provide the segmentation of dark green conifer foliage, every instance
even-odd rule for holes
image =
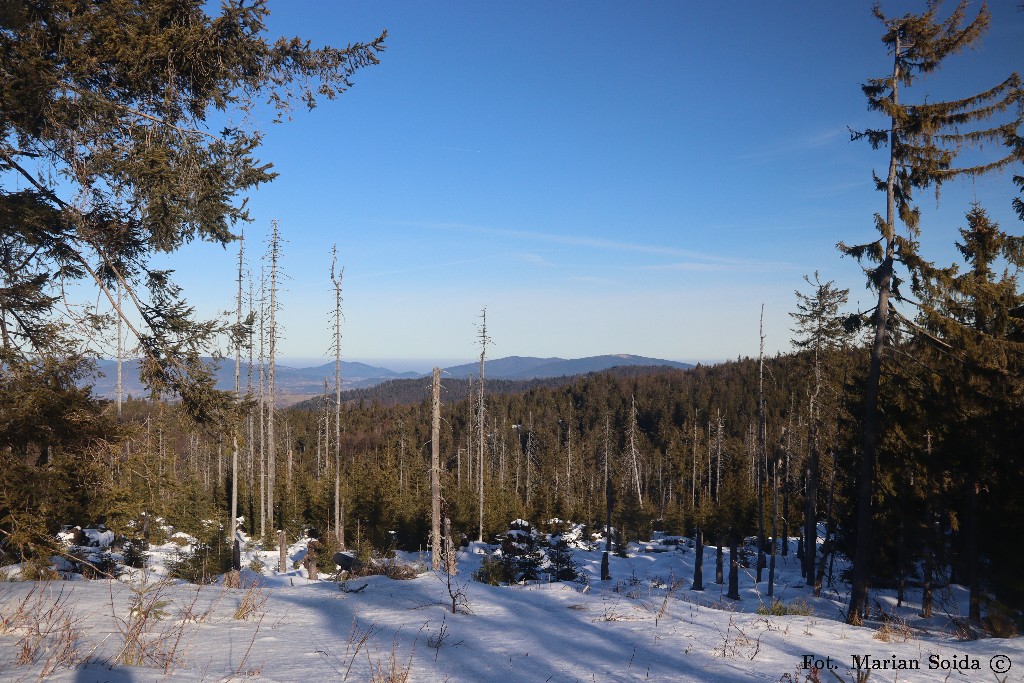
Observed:
[[[1017,214],[1018,218],[1022,221],[1024,221],[1024,199],[1017,197],[1012,200],[1012,205]],[[1024,193],[1024,176],[1014,176],[1013,181]],[[1024,138],[1021,138],[1018,142],[1018,144],[1024,145]]]
[[[815,576],[818,510],[817,500],[820,475],[821,433],[823,425],[822,404],[828,397],[822,395],[822,389],[829,383],[822,373],[822,363],[827,362],[835,350],[843,348],[849,341],[849,333],[845,328],[841,309],[846,306],[849,290],[837,288],[833,281],[822,283],[816,271],[813,282],[807,275],[804,279],[812,289],[811,295],[796,291],[797,311],[790,314],[794,321],[794,332],[797,336],[792,341],[795,348],[811,351],[812,379],[807,393],[808,451],[805,463],[805,498],[802,573],[809,584]]]
[[[5,353],[59,353],[68,331],[52,325],[61,283],[80,281],[95,287],[114,309],[118,284],[136,314],[117,311],[139,342],[146,378],[156,392],[177,392],[197,416],[210,412],[212,384],[198,353],[218,328],[211,322],[198,322],[167,272],[151,266],[152,255],[172,251],[197,238],[225,245],[234,238],[230,227],[249,218],[240,195],[274,178],[270,165],[255,158],[263,134],[236,126],[211,131],[223,114],[242,117],[265,100],[280,118],[288,114],[294,97],[313,108],[319,95],[332,98],[348,89],[355,70],[377,62],[385,34],[368,43],[315,49],[299,38],[270,40],[265,36],[266,2],[227,1],[215,16],[208,16],[200,0],[134,0],[102,4],[58,0],[42,3],[0,3],[0,191],[0,270],[0,332]]]
[[[889,128],[853,132],[853,139],[865,139],[875,148],[889,146],[888,172],[884,178],[874,175],[877,188],[886,193],[886,214],[874,216],[879,239],[852,247],[840,242],[840,252],[871,263],[866,269],[869,286],[879,294],[877,304],[870,313],[871,352],[866,390],[862,464],[859,483],[856,551],[853,559],[852,588],[847,620],[855,624],[866,611],[871,542],[871,490],[881,429],[879,418],[879,387],[892,305],[905,300],[902,285],[909,275],[912,289],[919,288],[921,273],[928,268],[918,254],[919,210],[913,203],[913,192],[933,186],[937,192],[943,182],[962,176],[975,177],[1017,161],[1024,149],[1014,143],[1024,109],[1016,107],[1016,118],[1005,114],[1021,99],[1021,81],[1017,73],[983,92],[957,100],[906,104],[900,100],[900,86],[911,87],[922,75],[936,70],[946,58],[973,46],[988,27],[990,16],[984,5],[972,21],[967,18],[968,0],[961,0],[947,18],[939,19],[940,1],[929,2],[926,12],[893,18],[885,15],[877,3],[872,11],[885,27],[882,40],[894,58],[891,74],[869,79],[862,87],[870,109],[888,117]],[[1008,144],[1008,153],[993,160],[965,166],[954,165],[962,150],[984,144]],[[905,235],[897,231],[897,217],[905,228]],[[897,272],[897,266],[905,266],[907,273]]]
[[[282,119],[296,98],[312,109],[320,96],[330,99],[347,90],[357,69],[376,63],[386,35],[342,48],[314,48],[298,38],[268,39],[266,1],[226,0],[212,17],[200,0],[127,0],[115,2],[0,2],[0,457],[11,466],[0,468],[5,490],[15,469],[31,484],[17,500],[0,501],[0,533],[18,536],[20,547],[29,547],[76,509],[95,513],[102,508],[71,492],[89,476],[84,466],[67,468],[70,486],[51,486],[59,474],[49,463],[89,458],[106,441],[118,442],[124,435],[105,421],[102,404],[77,385],[95,353],[82,329],[98,335],[119,317],[137,339],[145,377],[156,395],[178,394],[190,420],[209,421],[229,406],[230,394],[213,391],[213,378],[199,355],[218,332],[244,333],[242,327],[197,320],[168,271],[153,267],[153,256],[169,253],[196,239],[225,245],[234,239],[232,227],[248,218],[243,195],[275,177],[270,165],[256,158],[262,135],[257,129],[221,127],[219,121],[244,120],[264,103]],[[173,489],[179,471],[174,448],[159,429],[153,448],[159,468],[147,474],[152,505],[167,504],[153,489]],[[63,299],[65,292],[91,288],[111,315]],[[111,467],[122,456],[108,448]],[[68,310],[80,312],[79,319],[67,321]]]
[[[1015,272],[1024,266],[1024,238],[1006,234],[976,203],[966,215],[967,227],[960,229],[961,241],[956,245],[966,265],[962,273],[956,266],[936,271],[921,305],[922,338],[936,353],[939,378],[937,411],[958,427],[948,431],[946,448],[951,456],[946,465],[952,468],[953,481],[963,482],[961,528],[970,596],[969,618],[976,624],[981,624],[982,557],[988,557],[1009,594],[1024,595],[1024,585],[1012,575],[1020,566],[1005,556],[995,530],[1007,537],[1015,537],[1008,525],[1020,531],[1019,517],[1005,512],[1019,506],[1014,492],[1022,483],[1020,449],[1021,411],[1024,407],[1024,299]],[[997,264],[1001,261],[1015,270],[998,273]],[[999,501],[998,506],[986,505],[982,498]],[[993,514],[998,507],[1004,514]]]

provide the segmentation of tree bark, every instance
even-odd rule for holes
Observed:
[[[695,553],[693,581],[691,589],[697,591],[704,591],[703,578],[703,560],[704,550],[703,533],[701,527],[698,525],[695,530]]]
[[[724,583],[724,556],[721,536],[720,532],[716,534],[716,570],[715,583],[720,585]]]
[[[761,583],[763,569],[765,565],[764,554],[765,531],[764,526],[764,494],[763,496],[766,458],[766,422],[764,406],[763,378],[764,362],[764,304],[762,304],[760,323],[759,381],[758,388],[757,480],[757,540],[756,579],[757,583]]]
[[[484,390],[485,360],[486,348],[489,341],[486,324],[486,306],[482,312],[482,321],[480,333],[481,352],[480,361],[480,378],[478,409],[479,413],[478,418],[479,439],[478,450],[479,463],[478,472],[479,529],[478,534],[478,541],[483,543],[484,511],[484,475],[485,449],[484,445],[485,439],[485,405]]]
[[[441,511],[440,471],[440,370],[437,366],[433,370],[432,397],[431,465],[431,548],[432,566],[435,571],[441,569],[441,553],[440,517]]]
[[[267,516],[273,525],[276,499],[276,452],[275,429],[275,376],[276,354],[276,289],[277,261],[279,253],[279,240],[278,225],[276,219],[272,222],[272,232],[270,248],[270,290],[268,346],[269,344],[267,423]]]
[[[775,577],[777,548],[779,540],[779,524],[778,467],[782,460],[781,456],[776,458],[773,469],[773,520],[771,546],[769,566],[768,591],[768,597],[774,597],[774,583]]]
[[[874,316],[874,335],[871,347],[869,370],[865,392],[865,416],[863,432],[863,450],[857,501],[856,542],[851,575],[851,591],[846,620],[850,624],[859,624],[867,613],[868,603],[868,582],[870,577],[872,512],[871,495],[879,433],[878,401],[882,359],[884,352],[895,257],[895,184],[897,171],[898,124],[895,117],[891,117],[890,141],[890,160],[887,181],[887,204],[884,241],[885,245],[884,257],[878,268],[878,301]],[[900,39],[896,38],[892,84],[892,106],[898,105],[899,62],[901,50]]]
[[[731,529],[729,533],[730,553],[730,558],[729,577],[727,598],[734,600],[739,600],[740,598],[738,591],[739,551],[738,545],[738,534]]]
[[[835,488],[836,464],[836,457],[833,451],[832,464],[832,470],[830,475],[828,505],[826,516],[826,531],[822,551],[821,560],[817,565],[813,591],[815,597],[820,597],[824,576],[826,559],[830,559],[834,552],[832,538],[834,522],[833,521],[833,508]]]

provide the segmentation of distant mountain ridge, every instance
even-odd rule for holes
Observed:
[[[625,354],[572,359],[511,356],[485,361],[485,380],[527,380],[566,377],[626,366],[665,366],[680,369],[693,368],[692,364]],[[324,393],[324,382],[326,378],[329,393],[334,391],[334,361],[313,367],[297,368],[275,363],[275,391],[279,405],[289,405]],[[400,372],[359,362],[341,361],[342,391],[371,388],[392,380],[424,378],[427,374],[410,371]],[[84,380],[83,384],[92,384],[94,394],[110,399],[116,396],[116,360],[100,359],[97,363],[97,372]],[[122,368],[124,394],[138,397],[146,396],[148,392],[139,379],[139,363],[135,360],[124,360]],[[216,388],[227,391],[234,390],[234,359],[222,359],[215,370]],[[443,369],[447,376],[456,379],[476,378],[479,374],[479,363],[468,363]],[[240,370],[240,382],[243,392],[248,385],[249,363],[243,361]],[[258,366],[253,366],[253,387],[258,385]],[[208,358],[207,363],[215,365],[214,359]]]
[[[693,364],[626,354],[614,354],[589,357],[578,359],[523,357],[515,356],[485,361],[485,379],[532,379],[579,375],[624,366],[665,366],[680,369],[694,368]],[[479,376],[479,363],[468,363],[443,369],[453,377],[462,378],[469,376],[476,378]]]
[[[296,368],[275,363],[275,389],[280,403],[288,404],[323,393],[325,378],[330,391],[334,389],[335,364],[331,362],[316,367]],[[342,390],[371,387],[389,380],[417,378],[423,374],[415,372],[399,372],[358,362],[341,361]],[[97,372],[82,383],[92,383],[94,393],[100,397],[113,398],[116,394],[117,364],[115,360],[102,359],[97,362]],[[124,360],[122,367],[124,394],[139,397],[146,396],[148,392],[139,379],[139,363],[135,360]],[[234,391],[234,359],[222,359],[215,371],[216,389]],[[247,361],[240,363],[240,382],[243,393],[248,385],[249,365]],[[258,384],[259,365],[253,365],[253,390]],[[215,365],[214,359],[208,358],[206,363]]]

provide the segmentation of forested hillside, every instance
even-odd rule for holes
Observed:
[[[376,402],[388,406],[421,402],[430,392],[430,378],[389,380],[373,387],[341,391],[341,400],[346,403],[353,402]],[[533,389],[560,387],[578,381],[580,374],[517,380],[507,379],[487,379],[486,388],[489,394],[510,394],[523,393]],[[444,379],[444,400],[449,403],[463,400],[475,391],[473,377],[465,379],[451,374]],[[616,376],[630,376],[663,372],[666,366],[652,366],[634,365],[616,367],[602,372]],[[306,401],[300,407],[311,408],[333,399],[329,396]]]
[[[456,534],[477,537],[478,480],[483,466],[484,539],[490,541],[514,519],[567,519],[602,527],[606,508],[605,467],[614,488],[613,524],[628,538],[647,538],[653,530],[692,535],[698,525],[711,546],[758,533],[758,470],[763,478],[761,502],[765,536],[804,534],[809,486],[817,490],[811,534],[822,524],[835,530],[836,542],[827,545],[818,565],[822,572],[831,552],[852,553],[864,358],[862,350],[828,351],[813,414],[809,402],[814,392],[813,351],[764,361],[764,448],[758,442],[759,363],[748,359],[682,371],[600,373],[578,378],[561,387],[536,387],[517,393],[486,394],[485,451],[477,450],[477,407],[471,398],[445,403],[442,409],[443,506]],[[962,452],[964,424],[944,408],[953,397],[937,391],[919,395],[934,378],[907,347],[907,364],[885,388],[896,426],[887,440],[875,490],[877,545],[872,567],[873,586],[966,581],[971,571],[979,571],[979,583],[1011,605],[1021,600],[1021,558],[1005,552],[1005,536],[1024,533],[1016,492],[1024,483],[1018,458],[1022,426],[1019,415],[995,405],[988,460],[980,464]],[[57,457],[47,469],[13,467],[22,488],[6,493],[6,515],[25,526],[15,507],[45,500],[47,519],[36,524],[104,522],[124,534],[141,528],[140,512],[147,510],[187,529],[206,518],[222,518],[229,499],[230,431],[192,424],[178,405],[132,401],[124,405],[124,439],[115,446],[93,441],[88,459]],[[347,402],[342,408],[341,487],[345,544],[397,545],[406,550],[429,547],[430,402],[385,406],[377,402]],[[281,526],[293,537],[309,526],[333,531],[333,405],[280,410],[274,519],[265,519],[259,501],[265,490],[266,447],[257,417],[241,423],[240,509],[250,534],[260,537]],[[968,486],[985,487],[971,510]],[[811,448],[821,463],[811,470]]]

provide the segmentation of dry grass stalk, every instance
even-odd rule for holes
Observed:
[[[393,638],[391,650],[385,663],[378,660],[375,664],[370,660],[370,683],[408,683],[417,642],[422,631],[426,624],[424,624],[414,641],[408,657],[404,664],[399,661],[397,651],[397,643],[398,631]],[[367,657],[369,662],[369,651]]]
[[[345,672],[342,680],[347,682],[354,662],[359,652],[365,648],[368,641],[382,629],[376,626],[376,622],[371,623],[365,630],[360,630],[354,617],[353,619],[347,643],[345,653],[343,657],[348,660]]]
[[[111,608],[115,623],[123,643],[112,663],[127,666],[150,666],[163,669],[165,674],[169,674],[182,657],[182,646],[186,633],[191,632],[190,625],[207,618],[213,607],[201,613],[196,610],[201,591],[196,591],[190,603],[181,610],[182,618],[163,627],[159,625],[170,613],[171,602],[165,592],[172,582],[165,579],[152,584],[143,583],[131,587],[133,597],[127,618],[117,616],[111,589]]]
[[[235,611],[234,618],[238,620],[247,620],[259,613],[261,622],[265,613],[264,606],[267,600],[267,596],[263,595],[261,584],[257,581],[253,581],[244,594],[241,601]]]
[[[37,664],[42,660],[40,679],[50,676],[58,667],[73,668],[87,659],[78,649],[79,620],[68,606],[69,594],[65,595],[63,586],[53,601],[43,596],[50,584],[36,584],[11,612],[0,615],[0,631],[12,633],[23,633],[16,646],[18,652],[15,663],[19,665]]]
[[[913,634],[909,626],[902,620],[894,620],[885,622],[873,635],[873,638],[885,642],[906,642],[911,639]]]
[[[262,625],[264,619],[267,613],[266,611],[260,611],[258,607],[254,612],[259,611],[258,619],[250,642],[234,673],[235,676],[244,676],[248,677],[259,676],[262,672],[262,666],[252,667],[249,663],[249,657],[254,644]],[[259,603],[260,609],[266,600],[266,597],[261,596]],[[254,586],[258,586],[258,583],[254,581],[249,590],[251,592]]]

